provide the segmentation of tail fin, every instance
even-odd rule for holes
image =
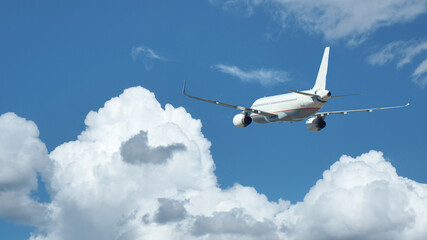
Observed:
[[[329,51],[330,47],[329,46],[325,48],[322,60],[317,77],[313,90],[319,90],[323,89],[323,91],[326,87],[326,78],[328,65]]]

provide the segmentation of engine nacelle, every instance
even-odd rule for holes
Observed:
[[[326,126],[326,122],[322,118],[318,117],[312,117],[307,120],[306,123],[308,130],[313,131],[319,131],[325,127]]]
[[[244,114],[238,114],[234,116],[233,120],[233,124],[237,127],[247,127],[252,122],[252,118],[251,117]]]

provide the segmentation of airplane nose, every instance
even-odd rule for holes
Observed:
[[[327,95],[327,96],[331,96],[331,92],[329,91]]]

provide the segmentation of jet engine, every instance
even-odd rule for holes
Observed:
[[[313,117],[308,119],[307,119],[306,123],[308,130],[313,131],[319,131],[325,127],[326,125],[326,123],[323,118],[319,117]]]
[[[233,124],[237,127],[247,127],[252,122],[252,118],[249,116],[245,114],[238,114],[234,116],[233,120]]]

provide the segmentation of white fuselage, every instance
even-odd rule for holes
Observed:
[[[251,108],[260,110],[272,113],[277,114],[277,117],[270,118],[265,116],[254,113],[250,115],[254,122],[259,123],[266,123],[282,121],[287,122],[300,121],[306,118],[311,116],[320,110],[327,101],[320,100],[315,97],[307,96],[295,93],[288,93],[284,94],[266,97],[261,98],[256,100],[253,104]],[[303,92],[311,92],[310,90]]]

